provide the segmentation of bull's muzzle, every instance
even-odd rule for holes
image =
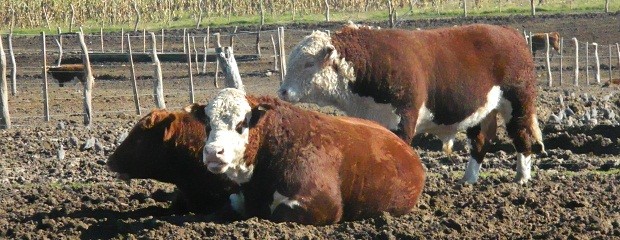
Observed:
[[[219,146],[211,144],[205,146],[203,153],[203,162],[207,167],[209,171],[216,173],[221,173],[225,171],[227,166],[227,162],[225,161],[225,157],[224,153],[225,153],[224,147]]]
[[[279,98],[285,101],[290,102],[298,102],[299,100],[297,96],[297,94],[295,94],[295,92],[285,88],[282,88],[278,90],[278,94]]]

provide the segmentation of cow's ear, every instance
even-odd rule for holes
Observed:
[[[207,122],[207,118],[206,114],[204,110],[206,105],[194,103],[185,107],[184,106],[184,111],[190,114],[194,118],[204,122]]]
[[[251,115],[249,123],[249,127],[254,127],[265,114],[268,110],[272,109],[273,108],[269,105],[263,104],[259,104],[259,105],[251,109]]]
[[[323,61],[323,67],[331,66],[336,58],[336,51],[334,46],[333,45],[329,45],[327,46],[321,50],[321,53]]]
[[[168,113],[166,111],[158,110],[154,110],[145,117],[144,122],[143,124],[146,129],[151,128],[164,119],[168,116]]]

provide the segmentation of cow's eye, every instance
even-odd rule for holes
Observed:
[[[314,66],[315,65],[311,62],[308,62],[304,64],[304,68],[310,68]]]
[[[246,122],[245,120],[240,122],[239,122],[236,127],[235,129],[237,133],[241,134],[243,130],[244,127],[246,127]]]

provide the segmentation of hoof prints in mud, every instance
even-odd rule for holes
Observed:
[[[543,131],[545,137],[544,141],[546,149],[555,149],[553,148],[570,150],[574,153],[582,153],[586,154],[590,153],[596,155],[609,154],[620,155],[620,126],[601,125],[593,126],[567,127],[563,127],[556,125],[551,126],[547,126]]]

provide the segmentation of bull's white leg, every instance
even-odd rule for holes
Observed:
[[[466,168],[465,173],[463,177],[459,182],[460,183],[464,183],[473,184],[477,182],[479,175],[481,167],[481,164],[473,158],[470,158]]]
[[[516,172],[515,181],[520,184],[524,184],[528,182],[531,178],[531,163],[532,165],[531,155],[527,156],[526,156],[522,153],[518,153],[517,156],[517,165]]]

